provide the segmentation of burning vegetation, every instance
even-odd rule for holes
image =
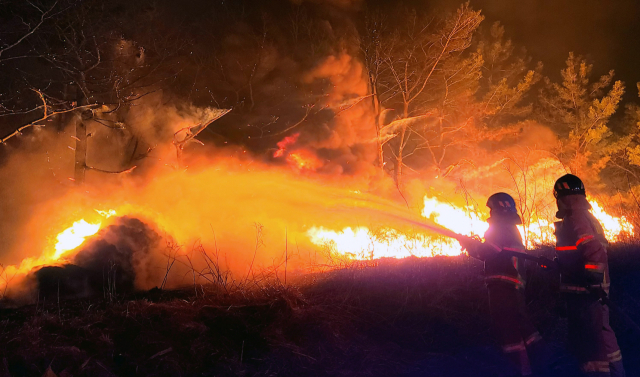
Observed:
[[[432,230],[441,226],[461,235],[482,237],[488,226],[485,199],[498,190],[513,195],[524,224],[518,227],[526,248],[542,250],[555,242],[553,181],[568,172],[580,175],[588,185],[592,210],[612,243],[636,242],[639,223],[640,106],[629,102],[622,113],[624,82],[614,80],[614,70],[599,77],[588,59],[569,52],[564,67],[544,67],[512,42],[499,22],[488,24],[481,10],[468,3],[436,9],[421,9],[354,0],[267,1],[259,5],[197,2],[183,7],[169,1],[147,2],[58,0],[35,3],[12,1],[0,15],[0,295],[5,307],[76,298],[108,297],[110,303],[148,289],[177,289],[176,297],[201,298],[197,309],[184,309],[189,321],[177,333],[197,334],[199,327],[213,329],[217,320],[243,328],[258,358],[262,336],[300,353],[303,348],[286,334],[274,335],[275,324],[291,319],[302,328],[308,320],[291,313],[321,310],[320,292],[334,292],[334,279],[314,287],[317,276],[348,279],[335,270],[358,271],[367,266],[408,266],[415,258],[436,258],[419,266],[443,262],[456,271],[465,268],[460,243]],[[362,317],[371,302],[347,320],[313,324],[345,336],[347,325]],[[250,308],[233,318],[220,314],[215,299],[232,306],[239,300]],[[154,310],[137,301],[131,315],[143,318]],[[261,328],[252,309],[269,314],[272,322]],[[168,345],[148,360],[177,351]],[[243,297],[245,290],[252,290],[260,304]],[[227,372],[242,370],[243,355]],[[218,357],[230,361],[231,350],[223,350]],[[430,279],[415,277],[422,287]]]
[[[168,29],[191,9],[172,15],[169,4],[137,8],[113,1],[109,17],[102,18],[93,3],[85,1],[80,14],[60,2],[28,10],[17,6],[8,19],[22,14],[41,20],[26,29],[11,29],[16,43],[4,48],[2,64],[10,70],[27,50],[43,59],[25,60],[27,69],[44,69],[40,84],[13,88],[15,96],[3,97],[2,114],[7,136],[2,138],[5,210],[15,216],[0,225],[4,241],[3,293],[22,292],[23,282],[34,268],[72,262],[85,245],[116,219],[134,216],[163,237],[165,245],[151,248],[159,264],[144,267],[149,271],[167,269],[162,280],[136,279],[138,289],[207,283],[202,274],[209,252],[223,257],[224,271],[240,282],[260,271],[287,266],[289,274],[313,272],[316,268],[387,257],[460,255],[460,244],[424,229],[418,222],[436,223],[463,235],[481,236],[487,226],[483,199],[497,189],[514,193],[525,223],[519,228],[528,248],[553,242],[551,185],[556,177],[569,171],[585,175],[596,196],[589,199],[611,242],[634,236],[635,213],[616,215],[623,206],[635,203],[634,176],[635,130],[616,135],[607,124],[619,106],[624,88],[622,82],[613,82],[613,72],[595,80],[585,59],[571,54],[558,82],[543,76],[542,66],[517,50],[498,23],[483,28],[483,14],[466,3],[445,13],[402,10],[388,13],[384,6],[359,10],[346,24],[340,13],[319,13],[319,9],[357,10],[361,4],[291,4],[292,26],[275,26],[267,8],[255,8],[240,18],[234,5],[211,6],[207,11],[222,23],[209,29],[222,42],[211,49],[195,40],[196,26],[157,45],[142,29],[113,29],[135,14],[145,15],[145,23]],[[615,169],[623,170],[629,189],[610,197],[606,186],[621,187]],[[93,20],[92,41],[69,37],[65,33],[88,32],[86,20]],[[68,45],[52,43],[51,26],[62,21],[67,28],[54,30]],[[70,50],[84,45],[72,63]],[[14,77],[5,76],[5,84],[17,83]],[[632,105],[627,119],[635,119]],[[178,81],[168,85],[168,74]]]

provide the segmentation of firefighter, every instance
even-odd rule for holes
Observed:
[[[490,310],[494,332],[505,354],[515,367],[519,375],[526,376],[532,374],[532,367],[541,368],[548,362],[543,356],[546,349],[540,335],[531,322],[527,314],[523,291],[524,283],[519,262],[516,258],[507,255],[501,251],[513,251],[524,252],[525,250],[517,225],[521,223],[514,200],[511,196],[505,193],[496,193],[488,198],[487,205],[490,209],[489,228],[484,235],[485,243],[469,238],[464,238],[460,240],[462,247],[467,250],[469,255],[485,262],[485,279],[488,291]]]
[[[608,376],[617,377],[625,375],[620,351],[616,337],[609,324],[609,309],[603,300],[609,293],[609,276],[607,250],[608,243],[605,237],[602,226],[590,212],[591,206],[587,200],[583,183],[576,175],[567,174],[558,179],[553,187],[558,209],[556,217],[562,220],[555,223],[556,231],[556,255],[561,274],[560,289],[566,299],[570,347],[580,362],[582,371],[589,376]]]

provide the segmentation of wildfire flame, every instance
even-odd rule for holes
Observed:
[[[135,192],[130,197],[141,199],[135,203],[120,204],[115,201],[106,205],[103,199],[94,206],[110,205],[119,213],[151,219],[164,231],[178,242],[185,243],[202,234],[201,218],[183,217],[185,203],[193,203],[189,216],[199,213],[215,213],[220,215],[216,226],[211,226],[214,248],[217,241],[215,230],[226,245],[236,245],[246,237],[245,231],[232,233],[248,220],[269,221],[287,231],[289,239],[301,240],[303,246],[328,251],[330,256],[344,257],[348,260],[368,260],[385,257],[398,258],[410,257],[456,256],[462,253],[459,243],[453,239],[426,231],[419,223],[434,223],[461,235],[482,236],[488,227],[486,220],[488,213],[484,208],[447,202],[433,196],[423,196],[421,211],[411,212],[387,199],[355,189],[350,185],[325,185],[314,179],[301,179],[297,173],[289,171],[275,179],[268,172],[252,171],[225,175],[214,169],[188,175],[182,172],[173,172],[154,182],[144,196]],[[78,248],[90,237],[97,234],[109,217],[116,215],[115,210],[89,211],[75,218],[77,209],[64,217],[69,222],[64,224],[39,257],[24,258],[20,264],[4,268],[5,276],[26,275],[35,267],[55,264],[64,259],[70,259]],[[555,242],[552,218],[528,218],[520,230],[528,247]],[[635,230],[626,218],[612,216],[604,211],[599,203],[590,197],[593,213],[605,229],[607,238],[613,242],[621,240],[624,233],[633,235]],[[203,182],[215,182],[221,192],[226,192],[233,200],[219,201],[207,211],[195,206],[203,206],[200,189],[211,185],[197,185]],[[262,228],[256,225],[256,249],[264,248]],[[174,198],[175,193],[183,195],[180,200],[194,199],[177,205],[170,200],[158,200],[158,198]],[[277,241],[278,235],[270,229],[266,234],[271,245]],[[243,200],[252,204],[243,209],[236,206]],[[185,180],[193,184],[178,186]],[[367,227],[357,224],[367,220]],[[296,151],[288,153],[287,157],[295,155]],[[232,232],[222,226],[228,224]],[[303,235],[304,241],[295,235]],[[300,271],[307,267],[300,265]],[[241,260],[238,265],[245,266]]]
[[[275,158],[282,157],[287,149],[288,149],[288,147],[296,143],[298,138],[300,135],[300,133],[297,133],[290,136],[285,137],[284,139],[277,143],[277,145],[279,149],[274,152],[273,157]]]
[[[81,219],[73,223],[73,225],[59,233],[56,237],[57,241],[54,247],[55,253],[52,257],[52,261],[57,261],[67,252],[75,249],[84,243],[87,238],[96,234],[102,226],[102,222],[92,223],[87,222],[85,219]],[[114,216],[118,213],[112,209],[107,211],[95,210],[101,217],[108,218]]]
[[[329,247],[339,253],[355,259],[374,259],[384,257],[402,258],[410,256],[429,257],[440,255],[449,256],[456,256],[461,254],[461,246],[456,240],[436,235],[419,233],[409,234],[404,234],[393,229],[385,228],[374,232],[365,227],[360,227],[353,229],[349,227],[337,232],[323,228],[312,227],[307,234],[315,245]],[[464,208],[441,202],[437,199],[425,196],[422,216],[436,223],[457,233],[470,236],[483,234],[489,226],[477,213],[472,207]]]
[[[460,245],[456,240],[432,234],[426,234],[420,230],[408,232],[389,227],[373,230],[364,226],[346,227],[339,231],[329,229],[326,224],[312,226],[305,232],[312,244],[326,249],[330,252],[355,260],[366,260],[386,257],[403,258],[410,256],[431,257],[440,255],[449,256],[456,256],[462,253]],[[471,206],[458,206],[440,201],[436,198],[425,196],[423,200],[424,205],[421,214],[424,218],[462,235],[481,236],[487,229],[486,214]],[[102,221],[91,222],[81,219],[76,221],[69,227],[57,234],[53,248],[54,252],[43,255],[37,260],[25,259],[19,267],[9,266],[7,271],[26,272],[34,267],[54,263],[62,258],[69,252],[81,246],[87,238],[96,234],[102,226]],[[590,199],[594,215],[602,224],[608,239],[613,242],[619,241],[623,234],[634,235],[634,228],[625,217],[614,217],[605,212],[597,201]],[[553,222],[546,219],[534,219],[529,223],[518,227],[528,247],[554,242]],[[116,210],[96,211],[104,219],[116,215]]]
[[[460,244],[454,239],[420,233],[407,234],[391,228],[384,228],[374,231],[366,227],[347,227],[338,232],[321,226],[312,226],[306,233],[312,243],[353,259],[373,259],[385,257],[402,258],[410,256],[429,257],[438,255],[453,256],[462,254]],[[471,236],[482,235],[489,227],[482,213],[470,206],[464,207],[442,202],[435,198],[424,196],[422,216],[459,234]],[[82,218],[56,236],[55,252],[50,261],[57,261],[66,253],[77,248],[89,237],[96,234],[101,227],[102,222],[90,223]],[[597,201],[590,199],[593,214],[602,223],[607,238],[613,242],[618,241],[622,234],[634,235],[634,227],[624,217],[614,217],[605,212]],[[535,219],[525,226],[518,227],[528,247],[554,242],[553,223],[545,219]],[[105,218],[116,215],[115,210],[103,211],[95,211]]]
[[[315,245],[329,247],[334,251],[354,259],[372,259],[384,257],[402,258],[412,255],[422,257],[440,255],[455,256],[461,254],[461,246],[456,240],[428,235],[417,235],[409,236],[390,229],[384,229],[378,232],[373,232],[365,227],[352,228],[348,227],[340,231],[334,231],[319,227],[312,227],[308,232],[308,236]],[[459,234],[471,236],[481,236],[489,228],[485,218],[474,207],[460,207],[425,196],[422,216]],[[624,217],[615,217],[606,213],[597,201],[590,199],[593,214],[600,222],[604,228],[607,239],[612,242],[618,241],[623,234],[634,235],[634,226]],[[530,248],[543,244],[552,244],[555,240],[553,222],[546,219],[533,218],[527,225],[518,227],[525,243]]]
[[[624,216],[620,217],[615,217],[608,214],[604,211],[599,203],[593,200],[589,200],[592,207],[592,212],[599,221],[603,227],[605,232],[605,235],[610,242],[616,242],[620,240],[622,235],[626,234],[631,236],[634,235],[634,226],[630,223],[627,220]]]
[[[327,248],[331,252],[336,252],[352,259],[361,260],[382,258],[386,257],[395,258],[403,258],[411,256],[424,257],[431,257],[439,255],[454,256],[460,254],[460,247],[456,248],[447,240],[437,239],[421,234],[404,234],[390,228],[384,228],[372,233],[367,227],[360,227],[354,228],[348,227],[339,232],[332,231],[321,227],[312,227],[307,233],[312,243],[319,246]]]
[[[317,158],[317,157],[310,152],[305,150],[301,150],[291,153],[287,157],[287,161],[299,170],[309,170],[314,171],[320,167],[321,167],[321,162]]]
[[[14,277],[26,274],[33,269],[42,266],[55,264],[69,252],[76,249],[84,243],[87,238],[96,234],[100,229],[102,225],[102,221],[90,223],[83,219],[76,221],[69,227],[59,232],[44,253],[36,258],[24,258],[19,265],[10,265],[5,267],[2,273],[3,278],[0,282],[0,289],[4,289],[4,286],[10,282]],[[112,210],[104,211],[95,210],[99,215],[105,219],[110,217],[116,215],[116,211]]]
[[[83,219],[75,222],[74,224],[57,235],[57,242],[55,246],[55,253],[52,258],[54,260],[58,260],[63,254],[80,246],[84,242],[86,238],[95,234],[99,231],[101,224],[100,222],[96,224],[90,224]]]
[[[297,133],[286,137],[277,143],[278,149],[273,154],[274,158],[284,157],[286,152],[286,161],[297,170],[300,171],[306,170],[313,171],[317,170],[322,164],[320,160],[311,151],[304,149],[298,149],[288,152],[297,141],[301,133]]]

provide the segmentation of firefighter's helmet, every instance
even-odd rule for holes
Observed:
[[[517,215],[517,210],[515,202],[513,198],[507,193],[500,192],[494,194],[489,197],[486,204],[490,209],[492,214],[508,214],[512,213]]]
[[[570,195],[579,195],[586,196],[586,194],[583,182],[577,176],[570,174],[566,174],[558,179],[555,183],[553,192],[555,199],[562,197]]]

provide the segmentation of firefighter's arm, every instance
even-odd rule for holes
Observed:
[[[472,257],[484,261],[490,259],[498,254],[501,250],[501,248],[489,242],[484,243],[480,241],[470,237],[462,236],[458,241],[463,249],[467,250],[467,253]]]
[[[600,241],[595,233],[594,228],[587,218],[580,218],[573,222],[575,233],[578,239],[576,243],[576,248],[582,257],[584,269],[584,277],[588,284],[599,284],[603,282],[607,259],[606,247]]]

